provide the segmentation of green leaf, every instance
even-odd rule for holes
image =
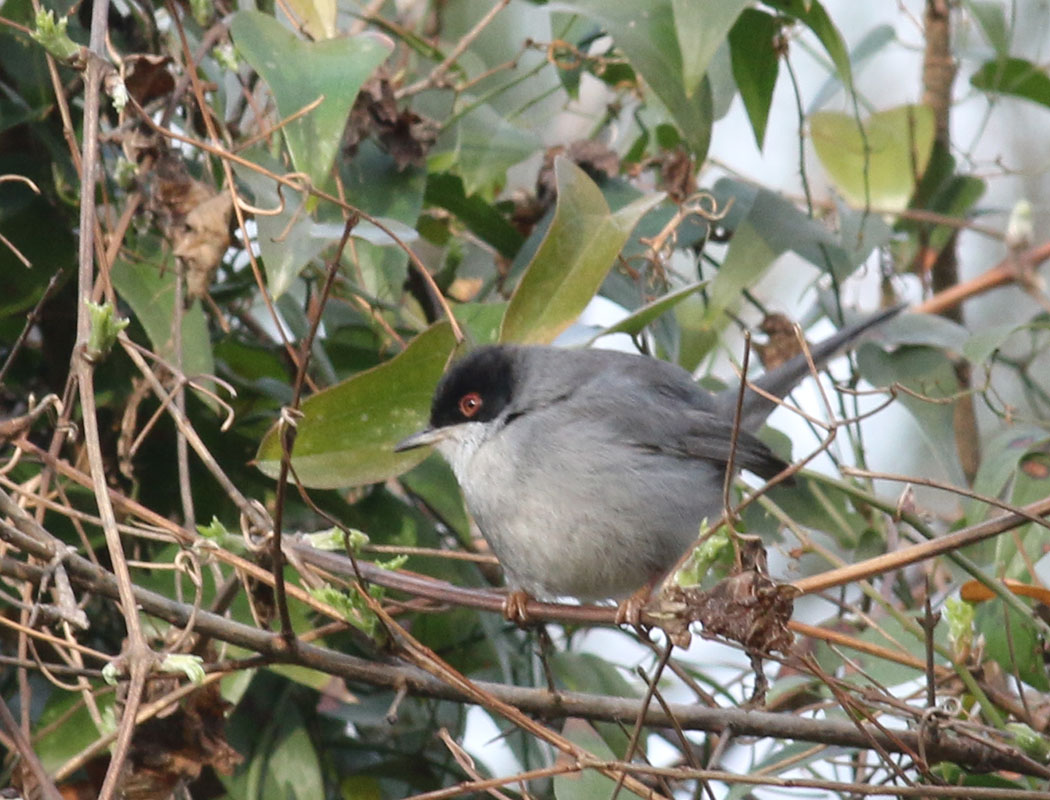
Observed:
[[[305,400],[294,445],[292,463],[300,480],[307,486],[319,488],[339,488],[378,482],[397,475],[424,460],[427,450],[396,454],[392,448],[399,440],[423,427],[427,419],[432,392],[444,369],[455,343],[450,325],[443,320],[416,337],[402,353],[384,364],[356,375]],[[257,467],[271,478],[278,474],[281,456],[280,442],[275,425],[263,438],[256,457]]]
[[[34,30],[30,31],[30,36],[44,47],[52,56],[61,61],[70,60],[80,52],[81,46],[71,40],[67,32],[68,18],[63,16],[56,21],[53,9],[45,10],[41,9],[37,11]]]
[[[12,181],[0,185],[0,231],[5,243],[0,246],[0,317],[21,317],[39,301],[53,275],[64,265],[63,274],[55,289],[59,289],[75,274],[76,246],[71,230],[71,224],[56,207],[21,184]],[[0,158],[0,175],[24,173],[26,156],[10,155]],[[9,119],[0,106],[0,130],[4,129]],[[32,264],[28,268],[15,256],[13,247]]]
[[[735,230],[745,220],[750,222],[772,251],[777,254],[790,250],[820,269],[833,273],[841,279],[849,275],[862,259],[863,248],[857,248],[856,231],[851,238],[849,252],[824,225],[809,217],[791,202],[773,192],[729,179],[719,179],[714,189],[720,208],[725,208],[727,214],[723,223],[729,230]],[[844,225],[843,236],[847,227],[857,227]]]
[[[1041,692],[1050,691],[1050,681],[1042,654],[1041,639],[1032,621],[1010,608],[1004,608],[1002,601],[997,599],[979,605],[976,614],[975,628],[985,639],[985,657],[999,664],[1006,675],[1017,673],[1024,682]]]
[[[162,273],[160,265],[146,261],[134,264],[118,259],[111,267],[110,278],[119,295],[128,303],[150,340],[154,351],[163,358],[173,361],[172,322],[176,275],[171,268]],[[215,373],[207,321],[199,302],[194,302],[182,315],[182,354],[183,372],[190,377]]]
[[[753,285],[772,263],[779,253],[760,233],[749,219],[734,231],[726,256],[710,286],[708,319],[718,320],[719,327],[729,320],[722,313],[740,300],[742,290]]]
[[[880,334],[888,341],[895,344],[924,345],[955,353],[961,352],[971,334],[960,324],[940,315],[917,313],[908,313],[897,317],[887,323],[885,327],[880,327]]]
[[[699,311],[700,321],[690,326],[687,358],[682,365],[689,369],[694,368],[701,358],[717,345],[718,333],[729,323],[730,317],[724,312],[740,303],[742,290],[753,285],[772,264],[780,251],[774,248],[749,220],[738,225],[734,231],[726,256],[709,286],[706,305]],[[680,317],[679,324],[686,328],[686,322]]]
[[[102,713],[103,731],[97,728],[87,708],[77,693],[56,691],[50,693],[43,711],[34,723],[42,736],[34,737],[33,748],[45,768],[50,774],[98,739],[100,733],[109,733],[113,729],[105,730],[105,722],[113,720],[114,693],[105,693],[98,697],[99,708]]]
[[[594,769],[584,769],[580,772],[556,775],[553,780],[554,795],[557,800],[591,800],[612,797],[616,787],[616,781]],[[600,760],[607,761],[615,760],[616,756],[613,751],[589,722],[575,717],[566,720],[562,733],[568,739]],[[640,798],[637,794],[622,787],[617,796],[625,798]]]
[[[1028,100],[1050,108],[1050,76],[1036,65],[1024,59],[1011,57],[984,63],[971,77],[971,83],[975,88],[990,92],[1009,95]]]
[[[932,110],[925,106],[905,105],[874,114],[864,122],[862,131],[852,115],[835,112],[816,112],[809,117],[811,135],[818,158],[842,195],[855,206],[898,211],[906,208],[915,188],[918,178],[926,168],[934,142],[935,124]]]
[[[289,0],[289,4],[297,17],[302,20],[303,28],[312,38],[316,40],[333,38],[336,34],[336,0]]]
[[[709,281],[695,282],[666,294],[639,308],[620,321],[600,331],[589,340],[588,345],[604,336],[619,333],[625,333],[633,336],[642,332],[647,326],[672,309],[687,297],[705,287]]]
[[[86,357],[93,362],[103,359],[109,353],[119,334],[129,326],[130,320],[117,315],[116,310],[109,301],[99,304],[86,300],[90,322],[90,330],[85,352]]]
[[[205,677],[205,672],[203,668],[203,658],[197,655],[189,654],[168,653],[158,668],[162,671],[175,674],[182,674],[191,682],[198,685],[202,684]]]
[[[1009,481],[1016,476],[1019,464],[1028,454],[1039,447],[1046,438],[1046,432],[1036,425],[1014,424],[1002,428],[983,441],[981,447],[982,458],[972,487],[977,494],[992,497],[1001,497],[1004,489]],[[987,504],[970,499],[966,511],[967,524],[974,524],[985,519],[989,508]]]
[[[932,402],[953,395],[960,390],[954,369],[949,359],[940,350],[927,347],[899,347],[892,353],[887,353],[869,341],[857,349],[857,362],[861,373],[873,386],[889,386],[897,381],[919,395],[901,394],[897,400],[908,409],[917,421],[919,432],[946,474],[961,485],[965,482],[958,460],[954,436],[952,404]]]
[[[520,232],[509,223],[505,217],[479,195],[467,195],[461,177],[446,173],[428,175],[424,199],[426,203],[446,209],[460,219],[470,231],[495,248],[503,258],[513,259],[525,240]]]
[[[987,326],[973,332],[962,348],[962,353],[973,365],[982,365],[1015,333],[1028,327],[1027,325],[1020,325],[1015,322],[1002,323],[1004,324]]]
[[[505,184],[507,170],[535,153],[541,142],[533,134],[515,126],[488,104],[480,104],[447,127],[430,153],[428,164],[430,171],[454,171],[461,175],[466,195],[492,192]],[[466,94],[460,101],[470,104],[472,98]]]
[[[378,218],[403,242],[410,243],[418,238],[416,224],[423,206],[427,178],[425,169],[413,166],[399,167],[393,157],[383,151],[371,140],[362,142],[353,158],[344,160],[340,167],[340,173],[348,202]],[[361,222],[353,230],[353,237],[366,240],[356,247],[356,261],[349,256],[349,250],[344,252],[344,262],[350,271],[358,270],[362,278],[360,287],[380,300],[399,303],[408,271],[408,254],[388,236],[369,223]],[[335,216],[326,216],[328,227],[334,228],[328,241],[338,241],[345,223],[340,209],[321,206],[318,213],[336,212]]]
[[[557,683],[570,691],[625,698],[637,697],[639,692],[624,676],[624,670],[608,660],[592,653],[577,652],[566,650],[550,654],[550,666]],[[594,728],[604,743],[614,754],[614,758],[623,758],[629,745],[630,737],[621,725],[613,723],[593,722]]]
[[[606,0],[568,0],[548,4],[549,9],[575,11],[600,23],[666,107],[697,160],[702,161],[707,155],[714,116],[710,87],[704,79],[697,88],[688,87],[684,79],[683,58],[676,29],[672,0],[654,0],[644,3],[611,3]]]
[[[315,186],[324,184],[337,151],[350,110],[362,85],[393,50],[393,43],[387,37],[371,33],[316,42],[302,41],[272,17],[253,10],[236,12],[230,24],[230,30],[237,48],[245,59],[267,83],[273,93],[279,117],[285,119],[323,97],[318,106],[282,128],[295,168],[308,175]]]
[[[582,692],[626,698],[635,697],[639,694],[637,688],[624,678],[621,670],[608,661],[591,653],[568,651],[559,651],[550,654],[550,664],[555,676],[569,691]]]
[[[683,86],[687,97],[692,98],[699,87],[712,59],[747,4],[747,0],[672,0],[673,20],[679,49],[682,59],[682,72]]]
[[[467,339],[476,345],[495,344],[499,341],[499,335],[500,327],[508,305],[506,302],[478,302],[458,305],[453,307],[453,314],[464,330]]]
[[[558,195],[555,214],[547,233],[513,294],[501,328],[500,341],[524,343],[549,343],[578,317],[599,287],[641,216],[662,199],[662,194],[642,197],[612,214],[599,189],[583,170],[565,158],[557,158],[555,167]]]
[[[255,218],[258,246],[270,293],[275,299],[283,296],[295,279],[324,248],[328,241],[312,235],[313,220],[309,213],[304,213],[305,194],[277,184],[274,180],[255,170],[235,164],[234,169],[238,179],[251,190],[254,206],[265,209],[280,209],[280,213],[256,214]],[[262,151],[255,150],[245,154],[260,166],[280,172],[279,162]]]
[[[745,9],[740,15],[728,36],[733,75],[749,118],[757,146],[762,150],[773,93],[779,72],[779,56],[776,51],[775,42],[780,26],[772,15],[753,9]]]
[[[963,3],[977,23],[985,38],[995,51],[999,58],[1005,58],[1008,54],[1010,45],[1008,27],[1002,3],[998,2],[987,2],[983,0],[969,0]]]
[[[261,730],[256,730],[255,750],[246,770],[236,776],[244,782],[242,791],[230,793],[233,796],[259,798],[259,800],[306,800],[325,796],[320,760],[310,736],[306,723],[290,692],[284,692],[277,703],[271,706],[272,710]]]

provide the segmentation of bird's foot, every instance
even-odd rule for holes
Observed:
[[[528,592],[519,589],[510,591],[504,601],[502,611],[504,618],[524,629],[533,623],[527,609],[527,603],[534,598]]]
[[[657,581],[651,580],[637,590],[617,606],[614,622],[618,627],[627,624],[635,628],[641,628],[641,613],[651,598],[652,593]]]

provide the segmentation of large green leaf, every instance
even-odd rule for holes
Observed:
[[[318,42],[302,41],[272,17],[253,10],[236,12],[230,24],[230,30],[239,52],[267,83],[273,93],[279,116],[284,120],[323,96],[317,107],[282,128],[295,168],[307,174],[315,185],[322,185],[334,160],[350,110],[362,85],[393,50],[393,42],[384,36],[370,33]]]
[[[709,292],[708,319],[718,320],[719,327],[729,320],[722,313],[740,300],[742,290],[753,285],[769,267],[780,252],[759,231],[751,218],[734,231],[726,256],[710,286]]]
[[[757,145],[761,149],[763,145],[769,111],[779,69],[779,57],[775,45],[775,38],[779,31],[779,24],[772,15],[753,9],[745,9],[740,15],[728,36],[733,74],[750,121]]]
[[[307,399],[302,405],[302,415],[294,445],[292,464],[304,485],[320,488],[338,488],[378,482],[402,473],[424,459],[429,450],[394,453],[393,446],[402,438],[422,428],[427,419],[431,394],[444,369],[455,343],[450,325],[443,320],[416,337],[402,353],[384,364],[354,376]],[[263,437],[256,458],[256,465],[266,474],[274,478],[279,471],[281,448],[276,426]]]
[[[897,40],[895,29],[889,25],[879,25],[866,32],[860,40],[850,51],[848,55],[848,61],[853,71],[858,71],[887,45]],[[808,103],[807,114],[822,109],[838,90],[845,88],[848,92],[850,86],[844,85],[842,76],[837,71],[825,80],[823,84]]]
[[[981,443],[981,462],[972,487],[976,493],[991,497],[1000,497],[1007,484],[1017,473],[1020,462],[1031,452],[1046,442],[1045,430],[1037,426],[1024,424],[1013,424],[994,433]],[[967,524],[976,524],[984,519],[989,508],[987,504],[972,500],[967,505],[966,516]]]
[[[549,343],[576,319],[598,289],[638,220],[662,198],[660,194],[642,197],[612,214],[599,189],[585,172],[567,159],[559,158],[555,164],[558,198],[554,217],[544,239],[515,290],[503,321],[499,340],[523,343]]]
[[[1024,59],[1011,57],[984,63],[971,78],[971,84],[976,88],[986,91],[1010,95],[1050,107],[1050,77],[1045,70]]]
[[[1009,608],[1004,608],[1002,602],[997,599],[991,602],[983,603],[977,609],[975,620],[975,629],[985,637],[985,657],[999,664],[1005,674],[1017,674],[1022,681],[1041,692],[1050,691],[1050,685],[1040,637],[1031,619]]]
[[[708,69],[710,63],[747,3],[747,0],[672,0],[674,26],[682,59],[682,73],[683,85],[687,97],[693,97]]]
[[[66,265],[59,285],[66,283],[75,272],[76,246],[67,224],[43,198],[34,198],[23,206],[13,208],[0,199],[0,236],[5,237],[0,243],[0,317],[12,316],[19,319],[41,299],[58,265]],[[30,263],[29,268],[15,255],[16,250]]]
[[[735,231],[745,220],[751,223],[770,249],[777,254],[790,250],[819,268],[834,273],[839,279],[846,278],[863,259],[857,247],[856,231],[851,235],[848,248],[825,226],[808,216],[790,201],[772,192],[733,179],[720,179],[713,188],[720,208],[725,209],[726,215],[723,223],[726,228]]]
[[[703,80],[694,88],[685,82],[683,61],[672,0],[654,0],[644,3],[611,3],[606,0],[567,0],[548,4],[550,9],[574,11],[599,22],[626,55],[631,64],[650,86],[669,111],[681,134],[699,162],[706,156],[709,145],[714,112],[709,83]],[[702,60],[690,58],[690,72],[695,72]],[[735,7],[736,2],[725,4]]]
[[[100,731],[96,727],[89,712],[78,694],[70,692],[51,692],[42,711],[35,723],[39,732],[33,743],[34,752],[48,772],[54,771],[98,739]],[[97,699],[99,710],[105,715],[113,712],[114,698],[112,694],[104,694]]]
[[[373,141],[362,142],[353,158],[345,160],[339,170],[348,202],[378,218],[404,243],[411,243],[419,238],[415,226],[423,206],[423,197],[426,184],[426,169],[414,166],[400,167],[392,156],[382,151]],[[344,252],[344,264],[354,264],[346,270],[360,275],[359,288],[382,301],[397,302],[401,296],[408,270],[408,254],[390,238],[369,223],[359,223],[354,230],[355,238],[365,238],[364,242],[359,243],[352,259],[349,249]],[[330,209],[338,212],[327,227],[334,228],[331,240],[337,241],[344,224],[341,211]]]
[[[233,789],[232,796],[257,798],[261,800],[303,800],[325,796],[320,760],[309,733],[308,726],[291,691],[285,690],[276,698],[270,698],[272,712],[261,729],[255,731],[255,737],[251,743],[255,749],[245,767],[234,778],[228,779]]]
[[[906,208],[919,178],[923,173],[929,160],[934,141],[935,125],[932,109],[919,105],[905,105],[874,114],[864,122],[862,131],[853,115],[835,112],[819,112],[809,116],[810,130],[817,155],[836,187],[848,201],[857,206],[894,211]]]

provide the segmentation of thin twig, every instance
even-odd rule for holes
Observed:
[[[440,64],[436,67],[424,78],[411,85],[400,90],[397,95],[399,98],[412,95],[427,89],[439,86],[452,66],[499,13],[509,4],[510,0],[497,0],[484,16],[463,36]]]
[[[271,545],[272,566],[275,582],[275,600],[281,622],[281,631],[290,644],[295,637],[287,604],[283,571],[285,556],[282,546],[282,532],[284,503],[295,438],[294,420],[299,411],[306,375],[311,359],[313,345],[331,289],[338,271],[343,253],[352,231],[357,222],[357,217],[351,217],[346,220],[340,241],[328,266],[325,282],[312,310],[309,329],[300,344],[297,372],[291,402],[282,418],[286,422],[280,430],[280,437],[282,454],[277,481]]]
[[[0,371],[0,387],[4,384],[7,373],[21,349],[27,337],[36,323],[42,309],[56,288],[63,274],[63,270],[59,268],[52,276],[39,300],[27,316],[23,327],[19,335],[11,347]]]

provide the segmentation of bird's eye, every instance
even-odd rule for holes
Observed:
[[[482,398],[478,392],[472,392],[463,396],[459,402],[459,410],[464,417],[469,418],[474,417],[481,408],[483,404]]]

